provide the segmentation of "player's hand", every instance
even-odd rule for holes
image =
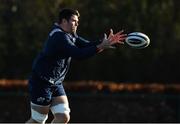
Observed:
[[[108,38],[106,34],[104,34],[104,37],[102,43],[97,46],[99,50],[100,49],[104,49],[115,48],[114,46],[113,48],[113,45],[120,44],[124,44],[124,41],[127,35],[128,34],[124,34],[123,31],[123,30],[119,32],[118,32],[115,34],[113,34],[113,30],[111,28],[110,31]]]
[[[109,41],[111,45],[118,44],[124,44],[124,41],[127,36],[127,34],[123,33],[125,31],[122,30],[118,32],[115,34],[113,34],[113,30],[111,29],[110,28],[110,33],[107,40]]]

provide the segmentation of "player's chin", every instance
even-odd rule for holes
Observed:
[[[73,31],[70,33],[75,34],[76,34],[76,31]]]
[[[77,28],[72,28],[72,31],[74,34],[77,30]]]

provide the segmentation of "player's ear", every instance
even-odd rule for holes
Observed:
[[[67,20],[66,19],[62,19],[62,23],[65,24],[67,23]]]

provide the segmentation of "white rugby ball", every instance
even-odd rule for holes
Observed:
[[[129,33],[126,39],[125,40],[125,41],[130,47],[138,49],[142,49],[147,47],[150,43],[150,39],[149,38],[146,34],[139,32],[131,32],[133,33]]]

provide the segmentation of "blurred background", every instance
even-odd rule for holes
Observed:
[[[0,118],[0,122],[25,122],[30,116],[28,91],[27,88],[27,80],[31,72],[32,61],[41,49],[54,22],[56,22],[59,10],[63,8],[73,8],[79,10],[81,16],[78,34],[89,40],[94,41],[98,40],[103,37],[103,33],[108,33],[111,27],[116,32],[123,29],[126,33],[137,32],[142,32],[148,35],[151,41],[150,46],[145,49],[138,50],[129,48],[126,44],[117,48],[116,50],[108,50],[89,59],[80,61],[76,60],[72,60],[72,65],[64,83],[67,90],[72,111],[71,122],[180,122],[180,105],[179,96],[180,88],[179,84],[180,78],[180,17],[180,0],[88,0],[36,0],[0,0],[0,78],[0,107],[1,111]],[[50,112],[49,122],[52,116]]]

